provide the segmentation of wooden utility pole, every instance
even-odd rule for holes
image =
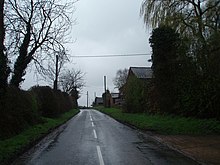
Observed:
[[[57,88],[58,84],[58,64],[59,60],[58,62],[59,58],[58,60],[58,55],[56,55],[56,66],[55,75],[54,86],[54,90],[57,90],[58,86]]]
[[[88,107],[88,90],[87,92],[87,109]]]
[[[104,76],[104,91],[106,94],[106,76]]]
[[[104,96],[103,101],[105,108],[106,106],[107,102],[106,98],[107,100],[106,93],[107,89],[106,88],[106,76],[104,76]]]

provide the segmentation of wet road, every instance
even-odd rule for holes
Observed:
[[[183,156],[152,140],[148,136],[143,134],[138,131],[126,126],[103,114],[95,110],[82,110],[79,114],[73,118],[66,124],[49,135],[45,138],[37,145],[18,159],[13,164],[42,165],[170,165],[174,164],[183,165],[192,165],[197,163]]]

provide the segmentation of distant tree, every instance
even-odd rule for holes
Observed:
[[[128,69],[126,68],[124,69],[119,69],[116,74],[116,76],[113,80],[113,82],[116,88],[118,88],[118,89],[122,87],[126,82],[126,81],[128,74]]]
[[[74,99],[76,101],[75,104],[77,104],[77,99],[80,98],[80,93],[85,85],[85,83],[84,79],[85,73],[84,74],[81,70],[77,70],[71,69],[73,70],[68,70],[61,75],[60,78],[60,85],[63,91],[71,95]]]
[[[64,48],[63,44],[67,41],[67,35],[69,32],[71,26],[71,22],[70,15],[72,11],[72,3],[68,3],[67,1],[52,0],[44,1],[36,0],[38,1],[30,0],[8,0],[6,4],[7,5],[6,18],[6,31],[7,41],[6,39],[8,54],[15,60],[13,70],[12,78],[10,83],[15,86],[19,88],[20,83],[24,80],[23,77],[27,68],[29,64],[33,61],[37,62],[37,64],[41,64],[41,61],[47,59],[57,52]]]
[[[36,65],[36,68],[38,72],[43,78],[52,85],[55,90],[58,89],[59,83],[60,74],[61,74],[64,69],[65,71],[65,64],[69,62],[68,55],[65,50],[60,50],[62,51],[57,51],[53,56],[52,54],[49,61],[49,59],[45,61],[41,61],[41,63]]]

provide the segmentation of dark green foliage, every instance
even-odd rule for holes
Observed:
[[[152,35],[150,39],[150,43],[153,51],[152,58],[152,68],[154,73],[155,79],[154,77],[155,86],[158,92],[158,99],[159,107],[162,112],[170,112],[170,113],[174,112],[178,108],[177,91],[177,78],[179,70],[178,54],[178,50],[180,46],[180,39],[178,33],[177,33],[172,29],[168,27],[159,27],[153,31]]]
[[[33,57],[26,57],[26,55],[24,54],[20,54],[17,59],[14,65],[14,69],[13,74],[11,79],[10,84],[16,87],[20,87],[20,84],[23,80],[24,82],[24,80],[23,76],[24,77],[26,73],[26,71],[25,71],[29,63],[31,62],[32,58]],[[24,52],[28,53],[25,51],[20,51],[20,53],[24,53]]]
[[[146,91],[147,93],[146,86],[146,81],[144,80],[138,79],[134,76],[130,76],[130,77],[127,81],[125,88],[125,106],[124,110],[125,112],[129,112],[133,113],[142,112],[146,111],[146,97],[147,99]]]
[[[73,108],[73,101],[68,94],[63,93],[60,91],[54,90],[51,88],[47,86],[41,86],[43,87],[37,86],[33,87],[32,86],[31,90],[36,97],[37,98],[37,102],[39,109],[39,111],[42,116],[49,117],[56,117],[60,115],[60,114],[69,110]]]
[[[73,102],[71,97],[66,93],[60,91],[56,91],[48,87],[34,87],[29,91],[23,91],[15,87],[9,87],[5,96],[3,99],[0,99],[0,139],[10,137],[17,134],[26,129],[32,125],[42,122],[41,116],[50,117],[57,117],[61,114],[68,111],[73,108]]]
[[[7,89],[7,92],[5,96],[1,101],[0,108],[0,114],[1,112],[0,119],[0,138],[3,138],[11,136],[16,134],[20,132],[29,126],[35,124],[39,122],[39,116],[37,112],[37,104],[35,99],[31,94],[30,92],[20,90],[16,88],[12,87],[11,87]]]
[[[219,34],[214,34],[216,35],[210,37],[207,41],[206,48],[201,47],[201,50],[195,53],[203,53],[203,55],[208,52],[205,56],[206,56],[206,67],[202,69],[201,68],[200,60],[196,61],[191,58],[185,58],[182,63],[181,72],[179,78],[179,97],[181,114],[188,116],[194,116],[202,118],[215,118],[219,119],[220,115],[220,64],[219,66],[220,60],[219,56],[220,52],[220,38]],[[203,49],[207,49],[204,52]]]
[[[187,116],[193,116],[201,118],[220,118],[220,55],[220,36],[218,33],[211,36],[207,41],[206,45],[201,45],[195,49],[193,47],[194,57],[191,53],[187,43],[193,41],[189,41],[185,38],[181,39],[177,33],[168,27],[159,27],[153,31],[150,41],[153,51],[152,59],[153,63],[152,67],[154,72],[155,80],[154,78],[155,90],[157,92],[159,108],[161,113],[167,112],[169,113]]]

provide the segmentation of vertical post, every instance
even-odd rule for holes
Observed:
[[[87,92],[87,109],[88,107],[88,90]]]
[[[104,76],[104,96],[103,101],[105,108],[107,104],[107,95],[106,90],[107,92],[106,85],[106,76]]]
[[[104,76],[104,91],[106,94],[106,76]]]
[[[54,90],[57,90],[58,86],[57,88],[58,84],[58,62],[59,58],[58,60],[58,55],[56,55],[56,66],[55,75],[54,86]]]

